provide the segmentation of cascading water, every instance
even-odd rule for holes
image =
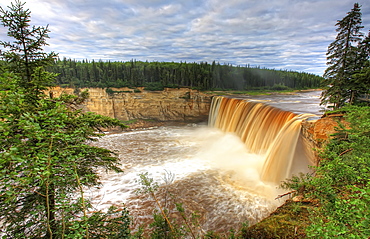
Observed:
[[[307,165],[313,164],[313,155],[311,151],[300,134],[302,120],[316,116],[312,114],[296,114],[292,112],[282,110],[265,104],[247,101],[243,99],[231,98],[219,96],[213,99],[211,106],[209,117],[209,125],[220,129],[225,132],[235,133],[245,144],[250,153],[264,155],[263,160],[264,164],[261,170],[260,175],[262,181],[277,184],[294,174],[307,171]]]
[[[150,221],[155,204],[147,195],[136,195],[135,190],[141,186],[137,184],[138,174],[146,172],[156,181],[162,183],[158,195],[163,204],[169,201],[168,192],[174,197],[176,202],[181,202],[187,212],[191,211],[200,214],[200,226],[201,230],[226,231],[232,228],[237,229],[245,220],[251,225],[263,219],[284,201],[275,200],[277,195],[284,192],[277,189],[279,182],[293,173],[307,170],[310,158],[300,133],[300,121],[309,115],[300,115],[259,103],[224,97],[214,97],[209,118],[210,127],[198,125],[190,125],[179,127],[161,127],[109,135],[92,144],[114,150],[122,161],[123,173],[101,172],[101,187],[90,190],[89,195],[96,209],[105,209],[113,204],[119,206],[123,203],[128,208],[136,226]],[[169,172],[175,176],[174,182],[167,184],[162,182]],[[311,102],[317,99],[316,96],[308,100]]]

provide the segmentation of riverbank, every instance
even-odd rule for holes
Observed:
[[[313,202],[309,201],[305,201],[295,200],[294,198],[286,201],[283,205],[279,207],[267,217],[258,223],[254,225],[244,229],[241,233],[242,238],[293,238],[297,239],[302,238],[306,238],[306,229],[310,223],[309,216],[311,210],[318,206]]]
[[[137,119],[125,122],[122,122],[129,127],[127,128],[126,128],[122,131],[129,131],[141,129],[146,129],[155,127],[168,126],[185,126],[189,124],[200,123],[206,124],[206,122],[198,122],[188,121],[190,122],[184,121],[162,121],[154,120],[138,119]]]

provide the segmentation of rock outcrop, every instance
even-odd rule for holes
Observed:
[[[338,122],[342,122],[345,126],[346,124],[343,119],[343,115],[337,114],[331,114],[333,115],[328,115],[319,119],[303,121],[302,124],[302,133],[304,137],[308,140],[313,143],[316,148],[321,148],[327,143],[331,136],[332,135],[336,132],[336,127],[338,127]]]
[[[196,90],[185,88],[175,89],[167,88],[163,91],[145,91],[144,88],[112,88],[108,90],[99,88],[78,89],[55,87],[49,90],[54,96],[58,96],[63,93],[70,94],[76,94],[87,89],[89,93],[89,98],[82,108],[86,111],[94,112],[99,114],[116,118],[120,120],[127,121],[138,119],[151,119],[159,121],[169,121],[196,122],[207,121],[212,95],[202,93]],[[302,133],[305,139],[312,143],[312,148],[322,148],[329,138],[331,134],[335,133],[335,129],[338,125],[337,121],[342,119],[342,115],[329,115],[319,119],[303,121],[302,126]]]
[[[320,161],[320,158],[318,154],[320,150],[324,148],[325,144],[329,141],[333,134],[337,132],[336,128],[339,126],[338,122],[346,126],[349,124],[343,120],[343,115],[337,114],[333,114],[331,115],[327,115],[319,119],[311,120],[307,120],[302,122],[302,129],[301,129],[303,137],[308,143],[309,147],[313,149],[314,157],[314,161],[313,163],[317,165]]]
[[[83,106],[83,110],[93,112],[125,121],[136,119],[152,119],[160,121],[178,121],[193,122],[206,121],[207,119],[211,100],[211,96],[192,89],[184,88],[174,89],[170,88],[166,88],[162,91],[146,91],[142,88],[131,89],[129,88],[112,88],[107,90],[99,88],[88,88],[89,98]],[[58,96],[63,93],[72,94],[77,94],[85,89],[78,89],[55,87],[49,90],[53,95]]]

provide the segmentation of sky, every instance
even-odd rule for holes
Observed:
[[[25,7],[31,10],[31,25],[42,26],[49,25],[49,45],[44,50],[48,52],[53,51],[59,54],[60,59],[64,57],[79,60],[127,61],[134,59],[139,61],[180,62],[217,62],[223,64],[260,66],[271,69],[285,69],[322,75],[326,67],[326,54],[329,44],[334,41],[337,34],[335,24],[344,17],[353,7],[354,1],[347,0],[183,0],[26,0]],[[367,34],[370,28],[370,2],[366,0],[357,1],[361,5],[363,33]],[[6,28],[0,26],[0,39],[4,41],[10,40],[6,36]],[[5,10],[10,4],[11,0],[0,0],[0,6]]]

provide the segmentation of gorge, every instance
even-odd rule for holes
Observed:
[[[93,144],[113,150],[119,155],[125,173],[100,172],[102,186],[89,191],[89,196],[97,209],[104,209],[113,204],[119,206],[125,205],[133,216],[135,225],[149,222],[155,205],[153,199],[134,193],[140,186],[137,181],[139,174],[146,172],[161,186],[158,195],[164,205],[170,201],[181,202],[189,212],[198,212],[201,216],[199,220],[202,230],[225,231],[231,228],[236,228],[246,221],[252,225],[263,219],[284,202],[284,199],[275,200],[276,196],[284,192],[277,187],[280,181],[293,173],[306,170],[308,164],[315,164],[315,159],[305,147],[312,147],[318,138],[320,142],[330,133],[327,128],[317,127],[322,120],[318,117],[312,118],[314,113],[319,113],[319,107],[311,108],[306,104],[318,105],[318,93],[306,93],[296,96],[278,96],[273,100],[265,100],[269,97],[257,97],[247,100],[240,97],[214,97],[211,105],[211,95],[185,89],[177,90],[170,89],[164,92],[125,92],[121,89],[110,95],[102,89],[90,90],[90,98],[83,109],[127,120],[136,118],[182,121],[187,120],[189,124],[182,126],[157,127],[107,135]],[[275,165],[272,155],[283,154],[291,156],[278,156],[287,160],[284,166]],[[293,112],[270,106],[278,103],[283,108],[299,108]],[[191,122],[204,121],[208,114],[210,127],[203,124],[192,124]],[[282,128],[291,133],[288,137],[291,142],[279,134]],[[67,92],[74,93],[71,89],[58,89]],[[301,156],[298,163],[292,159]],[[175,196],[168,200],[168,194]],[[271,147],[275,142],[279,147]],[[53,89],[55,94],[62,92]],[[303,113],[306,109],[310,114]],[[174,206],[168,206],[174,211]],[[304,121],[307,118],[313,119]]]
[[[48,94],[52,94],[58,96],[63,93],[70,94],[76,94],[87,89],[89,93],[89,98],[85,104],[81,106],[85,111],[89,111],[119,119],[123,121],[128,121],[138,119],[162,121],[166,121],[185,122],[189,123],[196,122],[206,122],[208,118],[212,98],[215,94],[212,92],[207,94],[199,91],[186,88],[175,89],[167,88],[163,91],[145,91],[143,87],[133,89],[129,88],[111,88],[111,93],[105,89],[99,88],[85,88],[77,89],[71,88],[53,87],[48,90]],[[293,112],[297,114],[307,113],[320,114],[319,99],[318,101],[319,91],[309,91],[303,94],[283,94],[281,99],[275,102],[276,95],[248,96],[243,97],[249,100],[261,102]],[[337,125],[333,117],[326,117],[311,121],[302,121],[302,133],[307,140],[311,141],[314,145],[319,146],[326,141],[329,135],[334,132],[334,127]],[[296,100],[297,95],[302,99]]]

